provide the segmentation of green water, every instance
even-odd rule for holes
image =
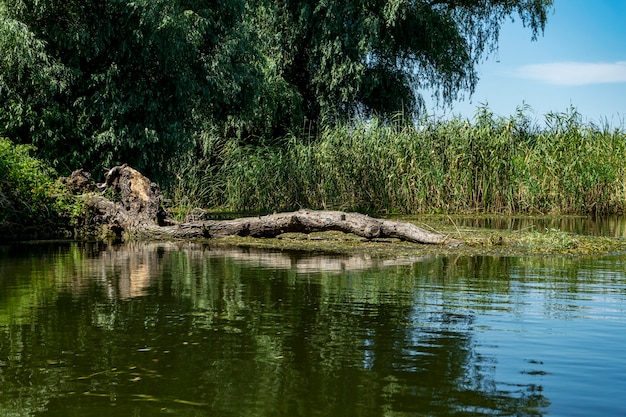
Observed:
[[[454,257],[383,261],[363,257],[345,258],[237,249],[185,243],[118,246],[60,243],[4,246],[0,250],[0,416],[391,416],[477,416],[481,415],[550,416],[625,416],[626,402],[621,399],[626,389],[626,280],[624,255],[590,258]]]

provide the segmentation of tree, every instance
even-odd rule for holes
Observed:
[[[31,135],[41,135],[45,137],[52,134],[48,122],[54,110],[54,97],[67,91],[70,74],[65,67],[51,56],[46,48],[46,43],[37,36],[28,25],[12,16],[7,3],[0,0],[0,136],[5,135],[14,138],[25,138]],[[45,107],[46,111],[40,111]]]
[[[0,72],[0,133],[22,142],[34,143],[39,149],[40,155],[67,171],[80,166],[90,169],[125,161],[158,177],[176,156],[194,147],[194,133],[201,123],[222,123],[250,107],[256,94],[258,76],[255,51],[246,43],[247,31],[242,25],[244,0],[232,0],[209,3],[197,0],[104,0],[89,2],[78,0],[54,0],[43,2],[31,0],[0,0],[0,46],[16,53],[2,57]]]
[[[288,0],[276,3],[269,0],[96,0],[0,0],[0,135],[38,147],[38,154],[64,174],[81,166],[96,173],[101,168],[127,162],[157,180],[164,180],[175,159],[195,160],[212,155],[214,138],[239,138],[251,143],[255,137],[278,137],[299,129],[304,119],[333,123],[359,116],[386,116],[402,111],[409,116],[420,109],[422,89],[432,89],[447,104],[465,92],[472,92],[477,82],[476,64],[497,49],[499,28],[506,19],[518,16],[535,38],[543,29],[552,0]]]
[[[256,0],[256,7],[271,8],[273,12],[265,15],[274,18],[273,26],[276,31],[268,44],[277,60],[282,61],[282,75],[287,82],[295,87],[301,96],[304,113],[311,120],[323,119],[329,121],[344,120],[357,115],[387,115],[401,111],[410,114],[418,110],[422,101],[419,90],[433,89],[437,97],[447,104],[465,92],[472,93],[478,80],[476,65],[497,48],[500,25],[508,18],[519,17],[523,25],[531,28],[533,40],[544,28],[552,0],[359,0],[341,1],[319,0],[289,0],[277,3],[264,0]]]

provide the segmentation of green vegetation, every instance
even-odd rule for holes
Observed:
[[[472,91],[478,78],[475,65],[496,49],[500,24],[509,17],[519,17],[523,25],[530,27],[533,38],[543,31],[551,1],[542,0],[436,1],[408,1],[402,0],[380,1],[363,0],[341,1],[313,1],[291,0],[278,3],[265,0],[249,1],[249,13],[254,19],[253,26],[269,37],[261,49],[280,77],[296,91],[305,117],[314,122],[321,119],[328,123],[348,120],[353,117],[377,115],[385,117],[401,111],[412,115],[420,108],[421,96],[415,94],[414,89],[433,88],[442,100],[449,102],[465,91]]]
[[[575,110],[546,116],[546,127],[539,127],[520,110],[516,115],[505,118],[495,116],[483,107],[473,121],[457,118],[447,121],[434,121],[425,117],[413,127],[403,123],[392,124],[374,120],[322,129],[318,138],[291,137],[274,145],[249,145],[233,139],[220,148],[214,166],[190,163],[179,165],[176,179],[166,190],[172,200],[175,214],[182,220],[195,206],[233,212],[264,212],[294,210],[302,207],[391,214],[458,213],[487,214],[607,214],[624,213],[626,205],[626,132],[585,122]],[[4,138],[0,143],[2,221],[5,226],[64,223],[80,217],[80,200],[71,199],[52,178],[56,175],[45,163],[31,157],[32,146],[13,144]],[[559,234],[551,234],[550,239],[567,249],[572,243]]]
[[[23,222],[27,224],[37,220],[46,209],[51,200],[48,193],[53,187],[53,182],[50,171],[46,169],[42,162],[29,156],[31,148],[24,145],[16,146],[7,139],[0,137],[0,225],[5,226],[11,223],[19,223]]]
[[[37,147],[36,154],[64,175],[79,167],[98,173],[102,168],[126,162],[165,186],[175,175],[171,169],[192,161],[204,170],[214,166],[226,141],[234,139],[249,144],[279,141],[281,137],[302,136],[303,126],[324,129],[374,115],[385,121],[399,110],[412,117],[419,113],[422,92],[433,91],[445,104],[473,89],[478,80],[475,65],[497,49],[499,28],[506,20],[515,18],[529,28],[532,38],[542,33],[552,0],[424,1],[311,1],[227,0],[216,2],[193,0],[113,0],[93,2],[78,0],[0,0],[0,136]]]
[[[36,145],[38,154],[63,173],[82,167],[93,171],[120,162],[126,162],[150,174],[161,172],[177,157],[193,150],[196,132],[201,125],[224,125],[229,118],[245,114],[250,106],[245,95],[257,96],[253,89],[260,76],[255,61],[257,54],[248,43],[250,32],[241,21],[244,1],[213,2],[210,9],[205,2],[160,0],[85,2],[81,0],[46,1],[18,0],[0,0],[0,134],[22,143]]]
[[[434,121],[427,118],[420,119],[415,125],[381,123],[376,120],[323,129],[317,140],[294,138],[279,145],[254,146],[232,143],[222,150],[222,163],[207,182],[203,192],[194,191],[187,194],[205,198],[204,205],[219,206],[225,210],[244,211],[292,210],[300,207],[396,213],[462,212],[483,213],[622,213],[626,206],[626,132],[585,122],[575,110],[546,116],[546,127],[539,127],[521,110],[510,118],[496,117],[483,107],[472,122],[459,118],[448,121]]]
[[[379,213],[619,213],[626,207],[625,131],[584,122],[575,110],[547,115],[541,126],[530,119],[523,109],[509,118],[495,116],[485,107],[472,119],[433,120],[422,112],[422,94],[429,90],[444,104],[473,91],[478,79],[475,65],[497,50],[499,28],[507,19],[518,18],[535,39],[544,29],[552,0],[425,1],[307,1],[230,0],[209,4],[195,0],[110,0],[105,2],[0,0],[0,138],[0,184],[0,219],[3,229],[65,225],[80,217],[81,204],[67,195],[53,178],[81,167],[91,171],[97,181],[103,168],[126,162],[162,185],[181,220],[194,206],[229,211],[267,212],[297,209],[301,207],[351,210]]]
[[[80,213],[80,203],[67,195],[63,190],[61,184],[55,180],[56,174],[43,162],[31,156],[32,146],[24,145],[16,145],[6,138],[0,138],[0,233],[11,235],[15,234],[23,236],[42,236],[53,235],[70,224],[73,217]]]

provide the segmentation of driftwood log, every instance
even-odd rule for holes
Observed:
[[[279,213],[263,216],[241,218],[230,220],[209,220],[181,223],[177,225],[145,227],[127,231],[136,238],[218,238],[230,236],[246,236],[262,238],[271,238],[286,233],[309,233],[325,231],[339,231],[356,235],[367,239],[386,238],[396,238],[410,242],[430,244],[445,244],[456,245],[461,243],[444,235],[427,231],[411,223],[376,219],[360,213],[349,213],[337,211],[324,211],[301,210],[294,212]]]
[[[305,210],[229,220],[202,220],[182,222],[178,223],[168,219],[168,213],[164,206],[164,200],[158,185],[152,182],[138,171],[124,164],[113,168],[108,171],[102,184],[94,184],[89,174],[82,170],[75,171],[66,182],[73,189],[72,184],[79,183],[81,192],[89,212],[88,220],[92,226],[104,228],[106,232],[122,239],[173,239],[218,238],[230,236],[244,236],[270,238],[286,233],[307,233],[327,231],[339,231],[356,235],[367,239],[386,238],[395,238],[416,243],[457,245],[462,242],[444,235],[427,231],[411,223],[378,219],[359,213],[349,213],[338,211],[323,211]]]

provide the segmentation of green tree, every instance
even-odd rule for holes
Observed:
[[[55,108],[54,97],[67,91],[70,74],[66,68],[52,57],[46,49],[46,43],[35,34],[28,25],[16,19],[9,13],[8,2],[0,0],[0,133],[14,138],[25,139],[33,135],[52,136],[53,132],[49,123]]]
[[[63,173],[81,166],[91,170],[126,161],[155,179],[163,181],[173,160],[187,155],[186,162],[214,155],[215,138],[236,137],[251,142],[254,137],[276,137],[301,128],[303,119],[333,123],[362,115],[386,116],[402,110],[409,116],[419,110],[422,90],[431,89],[446,103],[467,92],[471,93],[478,80],[475,65],[496,49],[500,26],[507,18],[519,17],[535,38],[543,30],[552,0],[360,0],[349,1],[307,0],[228,0],[224,1],[178,0],[102,0],[86,2],[81,0],[0,0],[0,135],[38,147],[38,154]]]
[[[281,73],[287,83],[295,87],[300,94],[305,115],[312,120],[323,119],[331,122],[359,115],[387,115],[400,111],[410,114],[418,110],[422,101],[420,91],[433,90],[436,96],[446,104],[467,92],[472,93],[478,80],[476,65],[497,49],[499,29],[506,20],[519,17],[523,25],[531,28],[533,40],[543,30],[552,0],[359,0],[341,1],[319,0],[288,0],[284,2],[270,2],[266,0],[255,0],[256,6],[273,19],[274,33],[267,36],[271,54],[281,65]]]
[[[174,157],[194,147],[193,134],[200,123],[223,123],[252,105],[258,80],[255,52],[247,42],[247,32],[241,20],[245,5],[243,0],[208,2],[196,0],[104,0],[89,2],[78,0],[0,0],[0,47],[15,52],[3,58],[0,77],[0,132],[18,141],[36,144],[41,155],[65,170],[83,166],[90,169],[122,162],[127,162],[151,175],[158,176]]]

